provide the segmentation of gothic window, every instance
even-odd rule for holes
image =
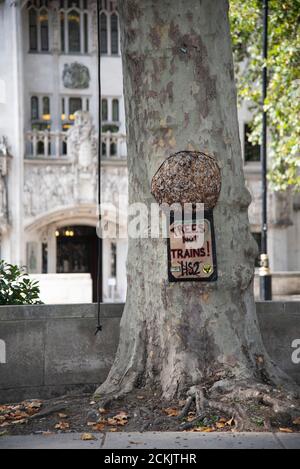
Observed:
[[[40,24],[41,45],[41,50],[44,51],[48,51],[49,49],[49,24],[48,11],[46,10],[41,10],[39,18]]]
[[[49,96],[40,96],[35,95],[30,98],[31,112],[31,128],[38,130],[50,130],[51,126],[51,119],[50,100]]]
[[[111,55],[119,55],[119,18],[116,9],[116,2],[102,0],[101,6],[100,19],[100,54]]]
[[[117,99],[113,99],[112,102],[112,121],[115,122],[119,122],[119,100]]]
[[[50,131],[51,127],[51,122],[50,97],[48,96],[35,95],[30,97],[30,104],[31,108],[30,112],[31,116],[31,129],[37,131]],[[38,155],[45,155],[45,146],[44,141],[38,139],[36,150]],[[51,156],[51,142],[49,141],[47,150],[47,154]],[[31,154],[34,154],[33,147],[31,149]]]
[[[32,98],[31,96],[31,119],[32,121],[40,119],[39,118],[39,101],[37,96],[33,96]]]
[[[43,97],[43,120],[50,120],[50,101],[49,97]]]
[[[105,13],[101,13],[100,18],[100,48],[101,54],[107,54],[108,52],[108,41],[107,20],[107,16]]]
[[[60,13],[61,47],[61,51],[67,53],[79,54],[80,53],[88,53],[89,25],[89,15],[87,6],[88,4],[86,0],[61,0],[60,5]]]
[[[81,43],[80,30],[80,13],[75,10],[73,10],[68,13],[68,34],[69,52],[80,52],[81,48],[80,41]]]
[[[64,52],[65,52],[65,14],[62,10],[60,17],[60,23],[61,41],[61,51]]]
[[[72,126],[75,120],[75,113],[81,110],[85,111],[89,111],[89,97],[71,96],[72,97],[66,96],[62,97],[61,104],[61,113],[62,129],[66,131]]]
[[[118,133],[120,129],[120,115],[119,110],[120,104],[118,98],[106,97],[102,99],[101,107],[102,123],[102,133],[104,134],[107,132],[114,133]],[[114,139],[109,143],[107,143],[105,135],[102,141],[102,155],[116,156],[117,152],[117,145]]]
[[[49,52],[49,16],[47,6],[48,8],[48,1],[44,0],[37,0],[28,2],[28,13],[29,35],[29,50],[32,52]]]
[[[38,49],[38,39],[37,18],[37,11],[33,8],[29,10],[29,33],[30,51],[37,51]]]
[[[102,111],[102,121],[108,121],[108,103],[107,99],[102,99],[101,109]]]
[[[118,21],[118,17],[114,12],[111,16],[111,54],[113,55],[117,55],[119,51],[119,40]]]
[[[73,121],[75,118],[75,113],[78,111],[82,110],[82,100],[83,99],[75,97],[77,98],[70,98],[69,101],[69,120]]]

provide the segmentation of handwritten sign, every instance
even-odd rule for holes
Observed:
[[[212,211],[205,212],[204,220],[197,221],[193,220],[171,220],[169,228],[168,249],[168,267],[169,281],[173,282],[184,281],[212,281],[217,279],[217,273],[216,256],[214,232]]]

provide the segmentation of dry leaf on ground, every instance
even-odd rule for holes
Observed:
[[[164,410],[162,411],[170,417],[175,417],[179,415],[180,413],[180,411],[178,409],[174,408],[165,408],[167,409],[162,409]]]
[[[280,433],[281,432],[288,433],[293,433],[293,430],[289,428],[279,428]]]
[[[81,435],[81,440],[84,441],[89,441],[96,440],[96,437],[89,433],[85,433]]]
[[[68,415],[67,415],[63,413],[59,413],[58,416],[60,419],[64,419],[68,418]]]
[[[300,425],[300,416],[298,417],[297,418],[293,420],[293,424],[296,425]]]
[[[0,405],[0,425],[1,427],[10,425],[19,422],[23,423],[30,417],[38,413],[42,405],[42,401],[32,401],[28,402],[24,401],[19,404],[15,405]]]
[[[128,422],[128,414],[125,412],[120,412],[120,413],[111,418],[108,418],[107,420],[107,424],[110,425],[114,426],[115,425],[119,425],[123,426],[127,424]]]
[[[70,428],[70,425],[66,422],[59,422],[59,423],[55,425],[55,429],[60,430],[66,430]]]
[[[227,425],[225,423],[221,422],[217,422],[216,424],[216,428],[219,429],[221,429],[225,427]]]
[[[196,427],[190,430],[192,432],[214,432],[215,430],[215,428],[211,427]]]
[[[97,423],[92,426],[93,431],[97,431],[102,432],[105,428],[105,424],[103,423]]]

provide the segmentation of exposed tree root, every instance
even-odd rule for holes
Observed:
[[[182,419],[187,416],[194,403],[196,410],[196,417],[189,422],[185,422],[179,426],[179,429],[184,430],[194,427],[199,421],[210,415],[214,411],[233,419],[236,431],[241,431],[246,430],[250,431],[255,429],[255,426],[251,420],[251,413],[248,409],[255,404],[263,412],[267,407],[274,418],[284,414],[286,419],[292,421],[295,416],[299,416],[300,410],[299,400],[292,394],[288,394],[274,389],[270,386],[261,384],[244,384],[240,385],[236,384],[230,391],[227,385],[221,386],[222,392],[217,393],[216,390],[221,390],[215,385],[208,389],[204,387],[196,386],[191,387],[187,394],[187,399],[184,407],[178,418]],[[264,415],[264,426],[266,430],[271,430],[271,418]],[[226,388],[227,392],[223,389]]]

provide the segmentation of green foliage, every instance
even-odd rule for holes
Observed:
[[[24,305],[43,304],[39,299],[40,291],[39,286],[37,281],[32,281],[29,277],[25,268],[5,263],[4,261],[0,260],[0,305]]]
[[[268,36],[269,46],[267,64],[269,77],[268,88],[268,94],[264,106],[268,113],[268,129],[270,140],[268,156],[270,160],[269,179],[274,190],[286,190],[289,185],[300,189],[299,169],[300,165],[300,0],[269,0],[269,23]],[[261,85],[261,76],[263,64],[262,53],[262,0],[230,0],[230,17],[239,99],[248,100],[254,116],[250,138],[253,143],[260,143],[261,135],[261,108],[262,104]]]

